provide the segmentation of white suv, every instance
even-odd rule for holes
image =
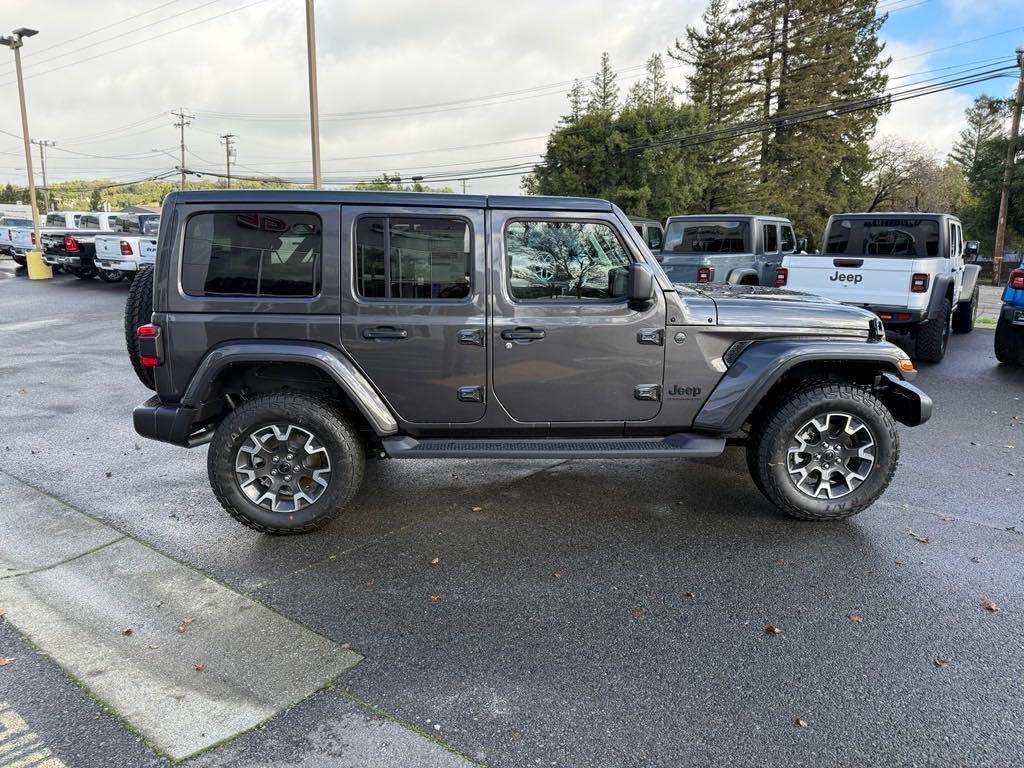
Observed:
[[[792,254],[786,256],[777,272],[776,285],[823,296],[871,310],[881,319],[888,331],[908,333],[916,340],[916,359],[936,363],[944,358],[950,332],[969,333],[973,328],[978,305],[978,265],[965,265],[962,225],[955,216],[932,213],[856,213],[832,215],[828,221],[821,254]]]

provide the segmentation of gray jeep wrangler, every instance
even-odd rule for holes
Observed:
[[[227,511],[245,525],[268,534],[309,532],[336,516],[359,491],[367,458],[703,458],[719,456],[730,443],[744,445],[756,487],[781,510],[800,519],[835,520],[860,512],[878,498],[893,477],[899,452],[895,421],[914,427],[930,418],[931,400],[907,381],[916,373],[907,355],[885,340],[881,323],[868,311],[782,290],[749,286],[672,284],[624,213],[608,202],[588,199],[350,192],[226,191],[171,193],[164,203],[155,267],[142,272],[133,284],[125,315],[129,350],[141,380],[157,393],[134,410],[134,427],[143,436],[190,448],[209,443],[208,472],[214,492]]]

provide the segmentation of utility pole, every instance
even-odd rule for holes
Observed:
[[[33,224],[33,250],[28,254],[29,274],[30,279],[46,279],[52,277],[52,272],[42,261],[40,224],[38,206],[36,200],[34,176],[31,159],[31,146],[20,53],[20,49],[23,45],[23,39],[38,34],[37,30],[23,27],[15,30],[8,36],[0,36],[0,44],[12,49],[14,53],[19,96],[29,195]]]
[[[233,146],[233,140],[238,137],[235,134],[227,133],[220,136],[224,143],[226,155],[226,187],[231,189],[231,160],[235,153]]]
[[[35,144],[39,147],[44,198],[44,209],[47,214],[50,210],[50,203],[48,185],[45,161],[45,148],[55,146],[55,142],[44,140],[31,139],[31,142]]]
[[[316,41],[314,11],[314,0],[306,0],[306,14],[307,48],[310,107],[310,117],[313,173],[313,183],[314,189],[322,189],[320,154],[320,146],[317,79],[316,58]]]
[[[463,178],[462,180],[461,178],[462,189],[462,193],[466,195],[467,189],[467,179]]]
[[[1020,72],[1016,95],[1002,186],[993,257],[993,285],[1000,286],[1004,252],[1010,187],[1013,177],[1022,112],[1024,105],[1024,48],[1016,48],[1016,54]]]
[[[192,119],[196,119],[194,115],[185,114],[180,106],[178,112],[171,112],[172,115],[178,117],[178,121],[174,123],[174,126],[180,128],[180,143],[181,161],[180,170],[181,174],[180,189],[184,192],[186,179],[185,166],[185,127],[190,124]]]

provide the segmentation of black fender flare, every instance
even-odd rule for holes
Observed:
[[[700,431],[731,433],[740,430],[755,408],[787,371],[802,363],[810,362],[833,361],[840,365],[844,363],[866,363],[876,365],[880,372],[888,372],[899,376],[900,380],[912,378],[910,372],[903,373],[899,367],[900,361],[909,361],[909,357],[899,347],[889,342],[830,339],[780,338],[754,342],[744,350],[719,381],[695,417],[693,428]]]
[[[350,398],[380,437],[398,432],[397,421],[386,404],[359,369],[339,351],[327,345],[311,342],[246,341],[225,343],[209,351],[197,367],[181,399],[181,406],[197,409],[207,396],[212,385],[223,370],[229,366],[241,363],[284,363],[312,365],[327,374]]]
[[[954,280],[954,275],[943,274],[934,277],[927,312],[927,319],[930,321],[936,319],[941,301],[946,298]]]

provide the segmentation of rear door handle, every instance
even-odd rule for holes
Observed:
[[[396,340],[408,338],[408,330],[391,327],[378,327],[363,330],[363,337],[367,339],[394,339]]]
[[[530,341],[544,339],[546,335],[545,331],[540,329],[526,328],[518,328],[502,331],[501,336],[504,340],[513,341]]]

